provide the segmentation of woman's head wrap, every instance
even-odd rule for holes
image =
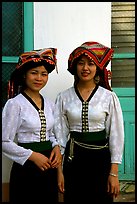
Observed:
[[[56,72],[57,70],[57,58],[56,60],[57,49],[55,48],[43,48],[45,49],[33,50],[29,52],[22,53],[19,57],[19,59],[17,65],[16,64],[16,69],[12,72],[10,80],[8,84],[8,98],[11,98],[17,95],[21,91],[23,84],[23,77],[26,71],[32,68],[34,68],[38,66],[44,66],[48,73],[51,73],[55,68],[56,66]]]
[[[95,42],[89,41],[91,42],[86,42],[84,43],[80,46],[73,50],[73,52],[69,55],[68,64],[68,71],[73,75],[77,74],[76,73],[76,63],[78,58],[82,55],[86,55],[91,59],[93,60],[96,65],[101,71],[103,74],[103,75],[100,80],[100,85],[108,89],[111,89],[108,82],[108,73],[110,78],[111,76],[111,72],[106,69],[106,67],[112,58],[114,50],[113,49],[103,45],[97,42]]]
[[[26,52],[20,55],[19,57],[18,64],[17,64],[15,72],[24,68],[27,66],[28,68],[32,68],[34,64],[35,68],[36,67],[38,63],[38,65],[39,67],[39,64],[45,66],[45,67],[48,72],[49,73],[53,71],[55,68],[57,59],[56,61],[56,59],[57,49],[55,48],[45,48],[43,49],[35,50],[28,52]]]

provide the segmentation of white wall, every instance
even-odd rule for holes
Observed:
[[[41,91],[43,95],[47,96],[54,100],[55,100],[57,93],[69,87],[73,84],[73,77],[67,70],[67,61],[70,53],[78,46],[87,41],[96,41],[108,46],[111,46],[111,2],[34,2],[34,48],[37,49],[47,47],[55,47],[58,49],[57,54],[57,62],[59,73],[57,74],[54,70],[49,76],[49,80],[47,86]],[[4,156],[2,156],[2,182],[8,182],[9,180],[11,166],[12,162]]]
[[[34,2],[34,17],[35,15],[34,24],[34,36],[35,34],[34,43],[34,48],[37,49],[47,47],[55,47],[58,49],[57,54],[57,58],[58,74],[54,70],[49,76],[49,80],[47,86],[40,92],[44,95],[50,96],[49,97],[54,100],[56,97],[57,93],[69,87],[73,84],[73,76],[67,71],[68,65],[68,58],[70,53],[77,47],[83,43],[87,41],[96,41],[108,46],[111,46],[111,2]]]

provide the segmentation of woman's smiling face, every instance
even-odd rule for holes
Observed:
[[[87,81],[92,80],[93,82],[94,78],[94,77],[96,73],[96,68],[97,68],[93,60],[87,57],[87,56],[83,56],[78,60],[77,65],[77,73],[79,80],[83,81]]]
[[[26,74],[25,77],[27,89],[31,89],[31,91],[40,91],[46,84],[48,80],[48,73],[44,66],[43,65],[41,66],[37,66],[39,67],[29,69]]]

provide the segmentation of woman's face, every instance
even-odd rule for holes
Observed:
[[[90,80],[94,81],[94,77],[96,73],[96,68],[97,68],[94,62],[86,56],[82,56],[78,62],[77,63],[77,73],[79,80],[84,81],[92,81]]]
[[[48,73],[44,66],[42,65],[35,68],[32,68],[27,71],[25,76],[25,80],[27,88],[28,89],[30,89],[32,91],[40,91],[46,84],[48,80]]]

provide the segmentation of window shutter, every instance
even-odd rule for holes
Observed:
[[[112,61],[112,87],[134,87],[135,85],[135,33],[135,2],[112,2],[112,39],[112,47],[114,50],[114,57]]]

